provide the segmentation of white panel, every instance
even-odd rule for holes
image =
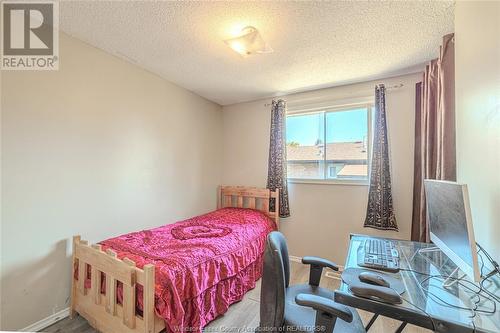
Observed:
[[[11,41],[11,48],[19,49],[24,48],[24,10],[10,10],[11,19],[11,23],[10,25],[11,29],[10,33]]]

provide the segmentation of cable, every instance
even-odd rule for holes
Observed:
[[[480,309],[477,307],[473,307],[475,308],[461,306],[450,303],[443,299],[439,296],[432,292],[429,288],[430,286],[438,288],[440,287],[430,285],[429,287],[425,288],[422,284],[433,278],[429,277],[424,279],[421,283],[421,288],[425,291],[430,295],[435,298],[439,301],[450,307],[459,309],[464,310],[472,311],[473,313],[472,317],[475,316],[474,312],[477,312],[487,314],[492,314],[496,312],[496,301],[492,299],[480,294],[484,290],[475,291],[463,284],[458,283],[463,287],[475,294],[473,295],[479,297],[479,304],[482,297],[489,301],[493,303],[493,310],[487,309]],[[465,280],[461,280],[465,282],[470,282]],[[461,279],[455,279],[459,281]]]
[[[482,251],[493,266],[493,270],[484,278],[486,279],[490,278],[490,277],[495,275],[498,274],[500,275],[500,266],[491,256],[477,241],[476,244],[478,248],[479,246],[479,251]]]
[[[500,274],[500,266],[482,246],[477,242],[476,243],[478,248],[477,253],[481,261],[480,273],[482,280],[480,281],[479,292],[483,292],[485,293],[496,301],[500,303],[500,296],[494,294],[488,290],[484,287],[484,283],[489,279],[497,274]],[[484,275],[483,270],[485,266],[484,260],[481,254],[481,252],[483,253],[494,268],[485,278]],[[457,280],[457,278],[451,277],[447,277],[443,276],[443,278],[449,278]],[[476,285],[471,282],[466,280],[462,280],[471,284]],[[422,274],[421,272],[413,271],[413,272]]]
[[[477,285],[470,281],[463,278],[459,278],[438,274],[434,275],[409,269],[401,269],[399,270],[407,271],[415,273],[426,276],[423,280],[419,282],[421,288],[435,298],[448,306],[460,309],[467,310],[473,310],[469,307],[463,307],[453,304],[447,302],[440,297],[436,295],[431,291],[427,288],[423,286],[424,283],[434,278],[441,279],[451,279],[455,280],[458,284],[471,292],[476,296],[481,297],[481,293],[487,291],[482,287]],[[486,296],[482,295],[482,297],[492,302],[494,307],[493,314],[496,310],[496,301]],[[476,291],[464,284],[464,282],[475,287],[480,289]],[[492,311],[479,309],[477,312],[486,313],[490,314]],[[436,285],[432,287],[437,287]]]
[[[441,274],[435,274],[435,275],[417,271],[410,269],[400,269],[400,270],[412,272],[426,276],[423,280],[419,282],[420,288],[424,291],[436,302],[441,302],[441,305],[463,310],[472,311],[470,316],[473,332],[476,332],[476,326],[474,320],[478,313],[488,314],[492,314],[496,313],[496,298],[491,299],[482,293],[485,292],[491,297],[490,293],[484,288],[483,284],[486,279],[483,279],[479,285],[479,287],[472,282],[463,278],[457,278],[450,276],[445,276]],[[477,298],[474,302],[474,307],[464,307],[449,303],[438,296],[422,285],[433,278],[442,279],[452,279],[456,281],[456,283],[473,293]],[[480,309],[479,304],[481,303],[482,297],[493,304],[493,309]],[[430,315],[426,312],[405,298],[404,300],[411,304],[424,313],[430,318],[434,327],[436,327]],[[467,283],[480,290],[474,290],[465,284],[463,283]],[[484,266],[484,262],[481,256],[482,265],[481,270]],[[429,287],[433,285],[429,285]]]
[[[479,247],[480,251],[481,251],[485,254],[488,259],[492,264],[495,263],[495,262],[489,253],[477,242],[476,241],[476,245]]]
[[[463,307],[453,304],[451,304],[432,292],[428,288],[424,288],[421,284],[421,288],[426,291],[430,298],[437,302],[440,302],[446,304],[442,306],[447,306],[453,308],[457,308],[455,309],[470,311],[471,313],[469,317],[470,318],[470,322],[473,328],[473,332],[476,332],[475,318],[478,313],[491,314],[496,312],[496,304],[493,300],[493,310],[489,311],[487,310],[479,309],[479,304],[481,301],[481,297],[478,293],[473,295],[477,297],[473,308]],[[468,286],[467,289],[471,289]]]
[[[500,296],[498,296],[494,294],[488,290],[484,288],[484,283],[490,278],[494,276],[495,275],[492,275],[488,277],[482,279],[480,283],[480,287],[483,288],[484,292],[486,293],[496,301],[500,303]],[[484,261],[483,258],[480,252],[483,251],[483,252],[485,251],[480,248],[478,252],[478,255],[481,261],[481,264],[480,273],[483,278],[484,274],[483,276]]]
[[[480,248],[477,252],[479,257],[481,261],[481,265],[480,272],[482,279],[480,283],[483,287],[485,282],[496,274],[496,273],[500,273],[500,271],[497,266],[499,266],[484,249],[485,248],[482,248],[480,244],[476,242],[476,245]],[[490,262],[495,268],[487,275],[489,276],[484,277],[483,270],[485,266],[483,258],[481,254],[482,251],[484,254]],[[500,296],[498,296],[486,289],[483,290],[489,295],[489,296],[493,298],[498,302],[500,303]]]
[[[447,276],[440,274],[430,274],[409,269],[400,268],[401,271],[406,271],[426,276],[423,280],[419,281],[420,288],[429,295],[429,298],[442,305],[461,310],[471,311],[470,318],[473,332],[476,332],[476,326],[474,320],[478,313],[487,314],[495,314],[497,307],[496,303],[500,301],[500,297],[491,292],[484,287],[484,283],[490,278],[500,273],[500,267],[479,243],[475,242],[478,248],[477,253],[481,261],[480,274],[482,279],[479,284],[479,286],[473,282],[468,280],[463,277],[457,277]],[[432,287],[437,287],[429,282],[427,287],[423,287],[425,283],[432,279],[452,279],[460,286],[471,292],[476,299],[475,300],[469,299],[474,303],[473,307],[466,307],[450,303],[434,293],[429,289]],[[408,299],[401,297],[402,299],[410,304],[426,315],[431,321],[434,331],[436,330],[436,326],[432,317],[426,311],[410,301]],[[485,262],[481,254],[481,251],[485,256],[493,267],[493,270],[485,276],[484,275],[483,271],[485,267]],[[488,301],[494,305],[492,309],[487,308],[484,303]],[[398,292],[392,288],[388,287],[396,292]],[[482,302],[482,308],[479,307]],[[473,288],[470,287],[472,284]]]
[[[484,288],[484,282],[487,280],[483,280],[480,282],[480,286],[484,292],[494,299],[495,301],[500,303],[500,296],[498,296],[494,294],[488,290]]]
[[[480,248],[477,252],[478,255],[481,261],[480,274],[482,278],[484,276],[483,271],[484,265],[485,267],[484,261],[482,257],[480,252],[481,252]]]
[[[431,322],[432,326],[432,331],[435,332],[436,330],[436,326],[432,317],[432,316],[423,309],[415,304],[409,300],[405,298],[400,295],[401,299],[405,301],[413,306],[423,313],[428,317]],[[397,294],[399,294],[399,292],[393,288],[389,286],[387,287],[392,290]]]

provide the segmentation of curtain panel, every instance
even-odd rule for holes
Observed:
[[[285,218],[290,216],[288,195],[287,176],[286,142],[286,135],[285,131],[286,127],[286,102],[280,99],[276,101],[272,100],[271,117],[270,142],[268,165],[268,169],[267,188],[273,190],[280,189],[279,197],[280,217]],[[270,210],[275,212],[275,204],[274,198],[270,200]]]
[[[431,61],[426,67],[422,82],[416,84],[415,119],[414,184],[413,191],[413,206],[411,239],[415,241],[430,242],[426,212],[426,204],[423,180],[429,179],[456,181],[455,123],[454,56],[454,35],[450,34],[443,37],[443,45],[441,46],[439,58]]]
[[[375,111],[373,148],[371,162],[370,184],[367,211],[364,226],[384,230],[398,230],[393,205],[391,186],[389,151],[385,102],[385,88],[382,84],[375,87]]]

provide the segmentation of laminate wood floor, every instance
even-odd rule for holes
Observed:
[[[205,329],[205,333],[232,332],[252,332],[258,326],[259,316],[260,281],[258,281],[256,288],[247,293],[241,302],[232,305],[226,313],[209,324]],[[43,332],[62,333],[97,333],[83,317],[78,316],[73,319],[66,318],[43,330]],[[401,322],[392,319],[380,316],[370,330],[369,333],[379,333],[394,332]],[[308,267],[296,262],[291,262],[291,284],[304,283],[308,282],[309,272]],[[321,286],[333,290],[339,287],[339,280],[324,276],[321,278]],[[431,331],[411,325],[407,325],[403,332],[408,333],[422,333]],[[365,325],[371,317],[370,313],[360,310],[359,313]]]

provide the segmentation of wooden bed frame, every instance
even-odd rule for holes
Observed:
[[[77,313],[86,319],[96,330],[106,333],[157,333],[165,328],[164,320],[155,314],[155,267],[151,264],[147,264],[141,269],[137,267],[133,261],[127,258],[119,259],[113,250],[102,251],[101,245],[90,245],[79,236],[73,236],[73,246],[72,267],[78,267],[78,280],[74,278],[75,270],[72,275],[72,288],[70,310],[70,316],[74,317]],[[273,191],[261,188],[237,186],[221,186],[219,189],[218,208],[231,207],[250,208],[262,211],[275,221],[278,228],[279,224],[279,190]],[[143,316],[136,313],[136,284],[143,285]],[[119,280],[123,285],[123,300],[121,305],[116,302],[116,287]],[[91,288],[86,288],[84,284],[88,265],[90,266],[91,274]],[[106,295],[101,294],[101,271],[106,275]],[[269,198],[276,198],[276,212],[269,212]]]
[[[279,229],[279,189],[272,191],[262,188],[238,186],[219,186],[218,208],[233,207],[257,209],[263,212],[275,221],[277,229]],[[271,198],[275,198],[275,212],[271,212],[269,209],[269,202]]]

